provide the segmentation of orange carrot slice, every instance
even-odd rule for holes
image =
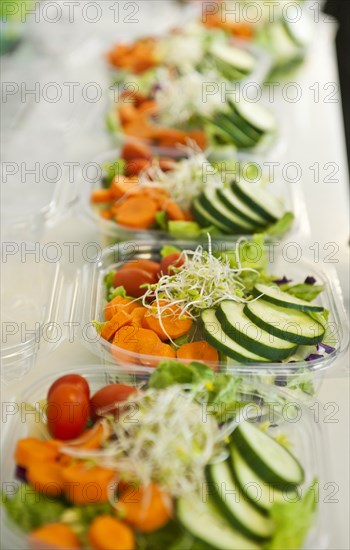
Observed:
[[[152,311],[146,314],[143,320],[143,326],[155,332],[159,336],[161,340],[166,340],[170,338],[175,339],[180,337],[188,333],[192,326],[192,320],[187,314],[179,319],[179,312],[178,308],[165,300],[160,300],[161,307],[167,306],[160,320],[157,316],[156,310],[157,306],[155,302],[151,305],[154,307],[155,315]]]
[[[144,229],[149,227],[154,223],[157,210],[157,203],[150,198],[146,197],[136,197],[127,198],[119,208],[116,217],[116,221],[120,224],[128,227]]]
[[[184,360],[188,360],[208,362],[218,362],[219,358],[218,351],[214,348],[206,341],[195,341],[197,342],[187,343],[182,345],[177,351],[177,358]]]
[[[29,540],[32,547],[45,550],[56,549],[70,549],[70,550],[82,548],[78,538],[72,529],[63,523],[49,523],[31,532]]]
[[[54,462],[58,455],[58,449],[53,445],[47,444],[48,442],[43,441],[33,438],[26,438],[18,440],[15,452],[15,462],[20,466],[27,469],[32,463]]]
[[[106,322],[108,323],[104,326],[101,332],[101,337],[108,341],[112,338],[117,331],[123,326],[127,324],[130,324],[131,320],[131,315],[124,310],[120,308],[113,316],[111,320]]]
[[[29,484],[38,492],[50,496],[59,496],[63,490],[62,467],[60,464],[53,462],[54,463],[46,462],[41,462],[37,463],[32,463],[28,466],[26,476]]]
[[[128,525],[113,517],[108,515],[102,515],[95,518],[89,527],[88,536],[90,545],[93,550],[134,550],[136,546],[135,538],[133,532]]]
[[[172,515],[172,509],[171,500],[169,496],[159,488],[157,484],[152,483],[147,486],[132,490],[132,499],[129,490],[122,494],[120,500],[120,509],[125,515],[124,519],[128,523],[136,530],[145,533],[154,531],[165,525],[170,519]]]

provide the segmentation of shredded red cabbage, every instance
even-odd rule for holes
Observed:
[[[314,285],[316,283],[316,279],[312,276],[307,276],[304,282],[305,284]]]
[[[317,351],[321,352],[325,352],[325,353],[329,354],[335,351],[335,348],[326,344],[322,343],[318,343],[320,344],[317,344]]]
[[[273,280],[273,281],[275,284],[280,285],[288,284],[293,281],[285,276],[282,277],[284,278]]]

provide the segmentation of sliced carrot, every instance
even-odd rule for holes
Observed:
[[[114,195],[111,189],[104,189],[100,188],[102,189],[97,189],[92,191],[91,198],[91,202],[95,204],[105,203],[112,202],[114,199]]]
[[[58,456],[58,449],[54,446],[46,443],[49,443],[33,438],[26,438],[18,440],[15,452],[15,462],[20,466],[27,469],[32,463],[54,462]]]
[[[190,343],[183,344],[177,351],[177,356],[179,359],[186,360],[186,359],[195,361],[212,362],[218,362],[219,358],[218,351],[214,348],[207,342],[203,340]]]
[[[79,539],[71,528],[65,524],[57,522],[44,525],[35,530],[30,533],[30,543],[33,548],[39,548],[47,550],[50,549],[70,549],[70,550],[82,548]]]
[[[152,100],[146,100],[141,103],[138,110],[140,114],[141,113],[150,115],[156,112],[158,108],[156,101]]]
[[[135,308],[140,307],[138,303],[129,298],[124,298],[121,296],[117,296],[107,304],[104,309],[104,316],[106,321],[110,321],[120,308],[121,309],[130,314]]]
[[[109,490],[109,486],[116,474],[116,471],[97,466],[89,467],[84,463],[80,462],[78,463],[73,463],[67,467],[62,469],[62,477],[64,485],[64,492],[67,499],[75,504],[94,504],[108,501]]]
[[[125,168],[125,172],[126,176],[136,176],[142,171],[150,167],[151,166],[151,162],[149,160],[141,158],[135,158],[135,159],[128,161]]]
[[[165,172],[173,170],[176,166],[176,162],[174,159],[166,157],[163,157],[159,159],[159,166],[161,169],[161,170]]]
[[[147,197],[136,197],[127,198],[120,207],[116,216],[116,221],[120,224],[128,227],[144,229],[149,227],[154,223],[157,210],[157,205],[155,201]]]
[[[114,199],[119,199],[123,197],[127,193],[134,190],[138,190],[139,186],[138,178],[134,177],[130,178],[128,177],[119,175],[114,178],[111,185],[110,189]]]
[[[172,506],[170,496],[161,490],[157,484],[152,483],[147,486],[138,488],[131,491],[128,490],[120,496],[120,509],[124,516],[125,521],[138,531],[147,533],[157,530],[166,524],[170,519],[172,515]]]
[[[156,313],[150,312],[146,314],[143,320],[143,326],[148,329],[152,330],[159,336],[161,340],[166,340],[170,338],[175,339],[180,337],[189,332],[192,326],[192,320],[187,314],[179,319],[179,312],[178,308],[165,300],[160,300],[160,304],[163,308],[166,304],[167,306],[162,315],[161,320],[157,317],[157,306],[155,302],[152,305]]]
[[[207,138],[206,133],[200,130],[194,130],[190,132],[189,131],[188,137],[196,142],[199,147],[204,150],[206,148],[207,144]]]
[[[99,213],[101,217],[107,220],[112,220],[114,216],[110,209],[106,210],[101,210]]]
[[[156,358],[146,357],[148,358],[142,357],[139,358],[139,362],[143,365],[152,367],[156,367],[159,363],[160,359],[158,358],[176,358],[176,352],[171,346],[160,341],[159,345],[147,350],[147,356],[153,356]],[[146,352],[142,350],[141,352],[146,354]]]
[[[108,515],[102,515],[95,518],[89,527],[88,536],[90,545],[93,550],[134,550],[136,546],[135,538],[133,532],[128,525],[113,517]]]
[[[170,199],[166,199],[162,205],[162,210],[164,210],[170,220],[178,221],[182,221],[186,219],[183,212],[177,203]]]
[[[123,326],[127,324],[130,324],[131,320],[131,315],[123,309],[119,308],[115,314],[113,315],[112,319],[105,324],[101,332],[101,337],[108,341],[112,338],[117,331]]]
[[[37,463],[31,463],[27,469],[26,475],[28,483],[38,492],[50,496],[59,496],[63,490],[62,467],[60,464],[53,462],[41,462]]]
[[[157,204],[158,208],[161,209],[163,203],[169,196],[168,192],[158,187],[150,185],[151,186],[147,186],[143,187],[143,193],[154,200]]]
[[[129,142],[125,143],[121,151],[121,158],[127,161],[132,160],[136,158],[142,158],[148,160],[152,159],[152,151],[150,147],[146,144],[141,143],[137,141],[133,142]]]
[[[147,308],[143,307],[137,307],[139,308],[135,308],[131,314],[131,325],[134,327],[142,328],[142,321],[144,317],[147,312]]]
[[[124,125],[123,127],[125,134],[136,137],[141,139],[150,140],[155,138],[155,134],[156,132],[155,127],[151,125],[147,122],[146,117],[141,117],[136,120],[131,121]]]
[[[187,137],[187,135],[184,131],[172,128],[156,128],[155,126],[152,136],[155,140],[159,141],[161,145],[173,147],[178,143],[184,144]]]
[[[119,330],[115,335],[113,341],[114,346],[112,349],[112,353],[116,360],[121,360],[128,361],[129,357],[127,354],[123,353],[123,350],[134,353],[137,353],[138,345],[139,345],[138,340],[135,336],[136,329],[138,330],[136,326],[130,325],[126,325]],[[133,363],[133,358],[129,358]]]
[[[66,446],[77,448],[86,449],[97,449],[102,447],[102,445],[106,438],[106,426],[104,427],[100,422],[96,422],[94,426],[90,429],[86,430],[79,438],[70,441],[66,443]]]
[[[123,102],[118,104],[118,112],[121,122],[123,125],[137,119],[141,116],[133,102]]]

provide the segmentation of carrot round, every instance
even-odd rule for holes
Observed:
[[[123,202],[118,210],[116,217],[116,220],[119,224],[130,227],[143,229],[147,228],[155,222],[157,207],[156,202],[147,197],[136,197],[138,196],[128,198]]]
[[[108,515],[103,515],[94,519],[89,528],[88,535],[89,542],[93,550],[133,550],[136,546],[135,538],[133,532],[128,525],[113,517]]]
[[[30,533],[30,540],[32,548],[41,548],[46,550],[51,549],[70,549],[70,550],[82,548],[78,538],[72,529],[63,523],[49,523],[35,530]],[[38,540],[38,544],[36,544]]]
[[[78,438],[70,441],[65,445],[70,447],[82,449],[97,449],[102,447],[102,445],[106,438],[106,428],[100,422],[96,422],[96,423],[92,428],[87,430]]]
[[[167,214],[169,219],[172,220],[177,221],[181,221],[185,220],[185,216],[183,212],[177,203],[170,199],[166,199],[163,204],[162,206],[162,210],[164,210]]]
[[[35,463],[28,465],[26,476],[29,484],[38,492],[50,496],[58,496],[63,492],[62,466],[60,464],[47,462],[41,463]]]
[[[130,313],[136,308],[140,306],[130,298],[125,298],[118,296],[112,300],[108,303],[106,305],[104,309],[104,316],[106,321],[110,321],[114,315],[119,311],[117,310],[122,310],[127,313]]]
[[[48,442],[43,441],[33,438],[26,438],[18,440],[15,452],[15,462],[20,466],[27,469],[32,464],[50,462],[54,462],[58,456],[58,449],[53,445],[48,444]]]
[[[218,362],[219,356],[217,350],[211,346],[208,342],[204,341],[195,341],[197,342],[187,343],[182,345],[177,351],[177,356],[179,359],[186,360],[209,362]]]
[[[104,189],[100,188],[102,189],[97,189],[92,191],[91,200],[91,202],[95,204],[112,202],[114,199],[114,195],[111,189]]]
[[[109,490],[109,486],[115,476],[115,471],[97,466],[90,467],[83,463],[79,462],[62,469],[62,475],[64,492],[68,500],[76,504],[94,504],[108,501]]]
[[[139,142],[130,142],[132,141],[126,143],[123,147],[121,151],[121,158],[127,161],[142,158],[148,160],[152,159],[152,151],[150,147],[146,144]]]
[[[135,159],[128,161],[125,168],[125,172],[126,176],[130,177],[131,176],[136,176],[142,171],[150,167],[151,165],[150,161],[146,159],[140,158],[135,158]]]
[[[117,331],[123,326],[127,324],[130,324],[131,320],[131,315],[124,310],[120,308],[114,315],[111,320],[107,321],[103,328],[101,332],[101,337],[108,341],[112,338]]]
[[[144,307],[136,307],[131,314],[131,323],[130,323],[133,327],[142,328],[142,321],[144,317],[148,310]]]
[[[147,533],[154,531],[160,528],[170,520],[172,513],[172,507],[170,498],[166,493],[161,490],[157,484],[152,483],[147,486],[136,489],[124,491],[119,500],[121,513],[124,514],[125,521],[138,531]]]
[[[147,351],[147,356],[155,356],[155,358],[148,357],[146,358],[141,356],[139,360],[141,364],[146,366],[155,367],[158,365],[160,358],[171,358],[176,359],[176,352],[170,345],[160,342],[160,344],[152,349]],[[146,351],[142,351],[142,353],[146,353]]]
[[[138,181],[136,177],[127,177],[123,175],[117,175],[113,180],[110,189],[114,199],[119,199],[126,195],[125,194],[133,192],[138,191],[139,187]]]
[[[160,306],[163,308],[166,304],[167,306],[160,319],[157,315],[157,306],[155,302],[153,302],[152,307],[153,310],[146,314],[143,320],[143,327],[152,330],[159,336],[161,340],[166,340],[170,338],[175,339],[180,337],[188,333],[192,326],[192,321],[189,316],[185,315],[180,318],[178,308],[165,300],[160,300]]]

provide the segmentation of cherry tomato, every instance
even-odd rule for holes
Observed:
[[[92,397],[90,401],[90,415],[92,420],[94,421],[108,413],[110,414],[114,411],[118,409],[118,407],[112,407],[117,403],[123,402],[132,394],[138,391],[137,388],[128,385],[115,383],[104,387],[96,392]]]
[[[47,396],[48,401],[52,392],[55,388],[63,383],[68,383],[78,387],[83,391],[88,399],[90,398],[90,390],[89,385],[85,378],[79,375],[75,374],[69,374],[61,377],[56,380],[50,387]]]
[[[126,269],[134,268],[141,269],[141,270],[149,272],[156,279],[160,269],[160,264],[161,263],[150,260],[144,259],[137,259],[124,263],[119,269],[119,271]]]
[[[177,268],[181,267],[184,263],[184,259],[180,253],[173,253],[163,258],[160,264],[160,273],[163,275],[173,275],[175,271],[171,268],[173,267]]]
[[[139,298],[146,292],[146,288],[140,288],[140,285],[147,284],[154,284],[157,282],[157,278],[147,271],[141,269],[133,268],[124,269],[120,270],[115,274],[114,281],[114,287],[122,286],[125,288],[127,295],[135,298]]]
[[[50,433],[54,438],[62,440],[68,440],[76,438],[82,434],[85,429],[87,421],[89,417],[89,400],[85,393],[81,388],[74,384],[68,383],[61,383],[52,390],[49,397],[46,411],[47,421],[47,425]]]

